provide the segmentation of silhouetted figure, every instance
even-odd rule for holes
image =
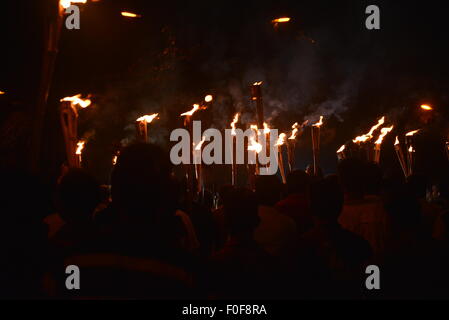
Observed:
[[[296,223],[298,234],[301,235],[313,226],[313,220],[310,209],[309,196],[309,192],[311,180],[309,176],[303,171],[297,170],[290,173],[287,177],[287,197],[276,204],[276,209],[281,213],[293,219]]]
[[[311,192],[311,207],[315,220],[315,227],[302,237],[300,251],[300,267],[304,276],[303,284],[306,289],[305,293],[307,297],[330,298],[362,298],[364,284],[365,264],[371,256],[371,249],[368,242],[356,234],[342,228],[337,221],[343,207],[344,196],[336,176],[332,176],[312,185]]]
[[[256,198],[250,190],[238,188],[231,191],[224,200],[224,212],[226,228],[228,235],[228,239],[223,249],[213,255],[211,260],[210,269],[210,278],[208,281],[211,298],[230,299],[261,299],[275,296],[279,293],[274,288],[276,274],[273,263],[272,257],[263,250],[253,238],[253,232],[259,223],[258,208]]]
[[[293,219],[279,212],[275,207],[276,203],[280,200],[281,184],[279,180],[276,176],[257,176],[255,185],[257,201],[259,205],[258,210],[260,222],[254,233],[255,239],[267,252],[283,260],[289,260],[294,256],[298,238],[296,225]]]

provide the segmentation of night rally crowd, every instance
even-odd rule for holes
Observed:
[[[420,299],[449,297],[449,185],[440,185],[438,196],[428,197],[429,181],[422,175],[414,175],[405,180],[402,176],[388,176],[376,165],[353,159],[342,160],[338,166],[338,174],[318,178],[301,171],[290,172],[286,186],[282,185],[276,176],[259,176],[255,182],[255,190],[225,186],[220,189],[218,206],[213,205],[213,197],[206,192],[200,201],[191,201],[183,185],[174,178],[168,154],[155,145],[135,144],[123,150],[112,173],[110,190],[99,185],[92,176],[81,169],[71,169],[60,178],[55,188],[48,188],[35,177],[17,170],[1,170],[0,182],[3,186],[0,198],[1,225],[0,298],[65,299],[349,299]],[[381,273],[381,290],[367,290],[365,283],[367,278],[366,269],[369,265],[379,266]],[[66,289],[66,268],[70,265],[78,266],[81,273],[81,290]]]

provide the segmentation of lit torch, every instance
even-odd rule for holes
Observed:
[[[382,117],[375,126],[374,125],[368,133],[361,136],[357,137],[353,140],[354,144],[358,145],[360,147],[362,143],[366,143],[372,140],[374,136],[373,137],[374,132],[380,128],[385,122],[385,117]],[[368,144],[366,151],[366,156],[368,160],[371,160],[372,150],[370,146]],[[359,150],[361,153],[364,150],[360,148]]]
[[[408,152],[407,151],[408,169],[408,176],[412,176],[414,169],[415,157],[416,151],[414,147],[414,136],[420,132],[422,130],[415,130],[406,134],[406,145]]]
[[[346,145],[343,145],[337,152],[338,160],[341,161],[345,159],[346,159],[346,153],[345,155]]]
[[[194,151],[194,155],[195,173],[197,185],[197,193],[201,192],[203,188],[203,183],[202,162],[202,148],[204,144],[206,141],[206,137],[203,137],[201,141],[196,145],[193,142]]]
[[[374,152],[374,161],[377,165],[378,164],[380,163],[380,159],[382,144],[384,139],[394,128],[394,126],[390,126],[392,127],[382,128],[381,130],[381,134],[378,139],[375,143]]]
[[[152,123],[154,120],[158,118],[159,114],[155,114],[151,115],[146,115],[141,117],[136,120],[136,130],[137,140],[140,141],[144,143],[148,143],[148,124]]]
[[[405,177],[409,177],[407,165],[403,151],[399,139],[399,137],[396,137],[396,140],[394,146],[396,153],[402,169]]]
[[[81,168],[82,164],[82,155],[85,145],[86,142],[82,140],[80,140],[77,144],[77,148],[75,153],[77,162],[77,166],[75,167]]]
[[[60,100],[61,103],[60,108],[60,120],[64,138],[66,149],[67,161],[70,167],[79,167],[79,162],[76,156],[76,150],[78,142],[78,112],[77,107],[86,108],[91,105],[91,99],[82,99],[80,94],[72,97],[67,97]]]
[[[237,136],[236,130],[236,126],[238,122],[240,117],[240,113],[237,113],[234,117],[233,121],[231,124],[232,132],[231,130],[232,142],[231,140],[232,146],[231,144],[232,152],[232,185],[235,186],[237,182],[237,178],[236,149],[236,134]]]
[[[285,184],[287,183],[285,171],[284,167],[284,163],[282,151],[282,146],[286,143],[287,137],[287,135],[283,133],[279,135],[279,138],[276,144],[276,145],[278,148],[278,158],[279,168],[281,175],[283,183]]]
[[[299,123],[295,123],[292,127],[292,131],[291,135],[288,139],[287,144],[287,152],[288,162],[289,172],[292,172],[295,164],[295,155],[296,141],[301,129],[302,129],[308,124],[308,120],[301,125],[300,127]]]
[[[124,11],[120,13],[122,14],[121,15],[126,18],[141,18],[142,16],[138,14],[137,14],[130,12]]]
[[[313,155],[314,175],[318,177],[320,160],[319,161],[320,155],[320,136],[321,128],[324,123],[323,122],[324,118],[322,115],[319,122],[313,125],[312,126],[312,137]]]

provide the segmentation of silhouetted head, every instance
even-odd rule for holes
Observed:
[[[144,144],[135,144],[125,148],[121,153],[113,170],[111,181],[111,193],[113,203],[123,212],[130,216],[138,216],[150,218],[150,215],[165,207],[169,204],[175,202],[174,196],[171,191],[173,184],[171,180],[171,166],[169,155],[156,145]]]
[[[57,189],[57,205],[61,216],[67,223],[76,222],[86,222],[91,220],[93,212],[101,200],[101,191],[100,186],[93,177],[82,169],[70,169],[61,179]]]
[[[385,209],[388,214],[390,218],[391,224],[395,229],[400,229],[419,226],[421,222],[420,204],[411,192],[410,193],[406,188],[393,192],[387,195],[384,203]]]
[[[324,221],[335,222],[337,221],[343,207],[344,197],[343,192],[339,183],[339,178],[335,175],[331,175],[322,180],[312,184],[310,192],[310,197],[312,214],[317,218]]]
[[[406,183],[408,191],[413,195],[418,198],[425,198],[427,193],[428,181],[427,177],[423,175],[417,174],[415,174],[407,178],[407,182]]]
[[[311,180],[309,175],[305,172],[301,170],[296,170],[292,172],[287,176],[287,190],[288,194],[303,194],[307,193],[310,187]]]
[[[338,165],[338,175],[342,185],[345,192],[351,193],[359,196],[363,196],[364,194],[365,181],[364,180],[364,166],[363,162],[357,159],[346,159],[341,161]]]
[[[236,188],[231,190],[224,199],[224,212],[227,229],[230,235],[251,235],[254,230],[258,225],[260,221],[258,214],[258,206],[255,194],[250,190],[243,188]]]
[[[257,176],[255,183],[255,190],[257,198],[259,205],[274,206],[280,199],[280,197],[282,186],[277,176],[274,175],[268,176]]]

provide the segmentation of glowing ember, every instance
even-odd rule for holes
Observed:
[[[213,96],[211,95],[207,95],[205,98],[205,102],[208,103],[212,102],[213,100]]]
[[[421,105],[421,109],[427,111],[432,111],[433,109],[431,106],[427,105]]]
[[[337,154],[344,152],[346,148],[346,145],[343,145],[337,152]]]
[[[378,139],[375,143],[376,145],[380,145],[382,144],[384,139],[394,128],[394,126],[390,126],[392,127],[382,128],[381,130],[381,134]]]
[[[290,21],[292,19],[288,17],[281,17],[283,18],[279,18],[272,20],[272,23],[276,23],[274,24],[281,23],[286,23]]]
[[[124,12],[121,12],[121,14],[123,17],[132,18],[139,18],[142,16],[131,12],[122,11]]]
[[[324,116],[321,116],[320,119],[321,120],[317,123],[312,126],[314,127],[320,128],[318,127],[320,127],[324,124],[323,119],[324,121]]]
[[[254,137],[251,137],[249,141],[250,143],[248,147],[248,151],[255,151],[258,155],[262,150],[263,148],[261,144],[256,141]]]
[[[85,141],[79,141],[77,144],[76,156],[77,155],[82,155],[82,153],[84,149],[85,145]]]
[[[60,0],[60,5],[65,9],[69,8],[73,3],[80,3],[84,4],[87,3],[87,0]]]
[[[234,118],[232,123],[231,124],[232,132],[230,133],[234,136],[236,136],[236,125],[239,120],[240,116],[240,113],[237,113]]]
[[[83,99],[81,98],[81,94],[79,94],[72,97],[66,97],[60,100],[62,102],[71,102],[71,105],[74,106],[79,106],[82,108],[86,108],[90,106],[92,102],[91,101],[90,99]]]
[[[414,130],[416,131],[412,131],[406,134],[406,137],[411,137],[415,135],[421,131],[422,130]]]
[[[146,115],[136,120],[138,122],[146,122],[148,124],[153,122],[159,115],[160,114],[154,114],[152,115]]]
[[[382,117],[378,122],[378,124],[372,127],[370,131],[366,134],[355,138],[353,141],[355,143],[361,143],[366,142],[372,139],[373,137],[373,133],[382,126],[385,122],[385,117]]]
[[[201,107],[200,105],[196,104],[194,104],[193,109],[191,111],[181,114],[181,117],[188,116],[186,117],[190,117],[199,110],[204,110],[208,108],[206,107]]]
[[[203,145],[206,141],[206,137],[203,137],[202,140],[195,148],[195,151],[201,151],[201,149]],[[195,144],[193,145],[195,146]]]
[[[283,133],[279,135],[279,138],[275,146],[279,146],[278,147],[283,145],[285,144],[287,139],[287,135]]]

